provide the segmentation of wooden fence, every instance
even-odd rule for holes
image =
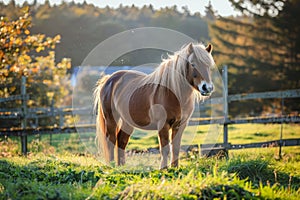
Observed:
[[[92,115],[89,108],[74,109],[70,107],[58,108],[53,107],[47,108],[27,108],[27,102],[29,98],[28,94],[26,92],[26,78],[22,76],[21,87],[21,95],[12,96],[7,98],[0,98],[0,103],[11,101],[20,100],[22,101],[22,105],[20,109],[13,109],[9,110],[0,108],[0,119],[20,120],[21,127],[0,128],[0,136],[19,136],[21,139],[22,153],[27,155],[27,136],[37,134],[48,134],[73,133],[79,131],[95,130],[95,124],[69,125],[65,125],[65,116],[78,115]],[[222,75],[223,83],[223,97],[210,99],[208,103],[211,104],[223,104],[223,116],[214,118],[192,118],[188,125],[223,124],[223,143],[213,144],[202,144],[201,148],[204,155],[212,149],[222,149],[226,151],[231,149],[250,148],[254,148],[263,147],[269,144],[277,144],[277,146],[295,146],[300,145],[300,138],[294,139],[283,139],[281,134],[279,140],[248,144],[230,144],[228,141],[228,125],[233,124],[260,123],[276,123],[280,124],[285,123],[300,123],[300,115],[287,116],[265,117],[239,118],[231,119],[228,114],[228,106],[229,102],[258,99],[269,99],[280,98],[283,104],[285,98],[300,98],[300,89],[282,91],[272,92],[267,92],[243,94],[228,95],[227,85],[228,85],[227,67],[224,66]],[[46,126],[40,127],[28,125],[28,120],[32,119],[37,125],[40,118],[45,118],[47,117],[59,118],[59,123],[53,126]],[[182,148],[189,149],[196,146],[190,146]]]

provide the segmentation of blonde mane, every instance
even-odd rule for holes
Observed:
[[[158,66],[154,72],[144,78],[142,85],[149,83],[155,83],[153,84],[164,86],[169,89],[179,98],[183,97],[184,92],[188,90],[193,90],[193,98],[197,101],[201,101],[202,97],[199,91],[195,90],[188,82],[186,79],[187,73],[187,63],[192,61],[188,59],[192,52],[189,52],[188,45],[182,48],[178,51],[173,54],[168,56],[168,58],[163,60],[161,64]],[[195,66],[200,73],[200,67],[207,67],[209,68],[215,65],[214,61],[210,53],[207,52],[204,45],[200,44],[193,44],[193,52],[201,66]]]

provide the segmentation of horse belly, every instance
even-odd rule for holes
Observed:
[[[136,127],[148,130],[159,130],[170,120],[177,120],[181,118],[181,113],[180,104],[178,100],[175,95],[165,88],[151,85],[146,85],[135,90],[130,99],[129,104],[129,109],[130,117],[135,126]]]
[[[154,124],[151,124],[151,119],[149,115],[150,105],[149,99],[145,97],[147,96],[145,95],[141,96],[141,95],[142,94],[136,93],[130,98],[129,105],[129,117],[131,120],[134,126],[139,128],[146,129],[146,127],[149,128],[153,126],[153,129],[155,129]]]

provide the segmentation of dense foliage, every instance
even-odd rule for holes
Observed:
[[[60,40],[60,36],[48,37],[42,34],[32,34],[30,29],[32,25],[32,21],[27,8],[21,10],[22,14],[17,20],[10,20],[5,17],[1,17],[0,47],[0,86],[0,97],[6,97],[20,94],[20,80],[22,76],[27,77],[27,91],[31,98],[28,104],[29,108],[33,106],[46,107],[50,106],[53,99],[58,105],[63,105],[63,98],[69,94],[68,88],[66,85],[68,80],[67,71],[71,66],[70,59],[63,59],[60,63],[56,63],[54,50],[56,45]],[[8,102],[5,106],[6,108],[11,107],[16,107],[15,102],[11,106]]]
[[[32,22],[28,7],[24,7],[19,13],[20,17],[15,20],[11,20],[2,16],[0,20],[1,31],[0,34],[0,98],[12,97],[21,94],[21,80],[22,76],[26,77],[26,92],[29,96],[27,103],[27,107],[44,107],[70,105],[70,101],[68,101],[70,93],[69,75],[66,73],[71,67],[70,59],[63,58],[60,62],[55,62],[55,54],[54,50],[60,39],[59,35],[52,37],[47,37],[43,34],[34,34],[31,32]],[[20,108],[21,100],[15,101],[5,101],[0,103],[0,107],[5,111],[8,109],[15,109]],[[0,125],[1,127],[20,126],[19,120],[1,119]],[[40,122],[44,124],[49,124],[50,119],[45,119]]]

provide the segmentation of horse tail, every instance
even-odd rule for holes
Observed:
[[[96,145],[98,149],[98,154],[102,157],[104,156],[106,160],[107,155],[106,148],[104,148],[104,142],[106,142],[105,136],[104,136],[107,130],[106,129],[106,120],[103,112],[101,100],[101,92],[104,85],[110,76],[111,75],[105,75],[98,80],[95,87],[93,95],[94,99],[94,112],[96,115],[96,137],[95,139]]]

